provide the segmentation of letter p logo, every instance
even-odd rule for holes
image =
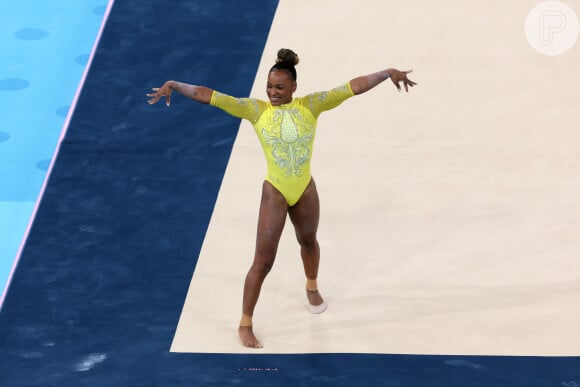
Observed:
[[[566,5],[558,1],[546,1],[538,5],[531,10],[526,20],[525,27],[526,36],[529,43],[535,50],[545,55],[554,56],[559,55],[567,51],[573,47],[578,37],[579,29],[579,24],[578,19],[574,11]]]
[[[563,12],[556,10],[551,10],[545,11],[539,16],[539,26],[538,30],[539,34],[539,43],[545,46],[548,46],[554,43],[554,39],[556,34],[560,33],[566,30],[567,20],[566,16]]]

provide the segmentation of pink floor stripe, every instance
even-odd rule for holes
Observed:
[[[40,192],[37,198],[36,203],[29,221],[24,235],[7,280],[0,299],[0,311],[3,305],[15,272],[19,262],[27,239],[34,221],[48,181],[60,148],[61,143],[67,131],[79,97],[85,82],[104,29],[114,2],[114,0],[109,0],[107,6],[99,31],[91,52],[89,58],[73,100],[62,128],[58,143],[54,153]]]

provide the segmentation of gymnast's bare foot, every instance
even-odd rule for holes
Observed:
[[[241,342],[246,347],[260,349],[258,348],[263,348],[262,344],[258,341],[253,332],[252,326],[239,326],[238,331]]]
[[[327,306],[318,290],[306,290],[308,300],[309,304],[309,309],[311,313],[318,314],[323,312],[326,310]]]

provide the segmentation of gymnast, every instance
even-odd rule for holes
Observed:
[[[214,106],[233,116],[250,121],[259,139],[267,161],[267,174],[263,183],[254,259],[245,279],[243,294],[242,315],[238,330],[239,338],[244,346],[252,348],[263,348],[253,331],[252,319],[263,282],[273,265],[286,218],[290,216],[300,248],[306,280],[305,288],[309,312],[319,314],[328,308],[318,289],[317,283],[320,255],[317,233],[319,221],[319,199],[315,183],[310,173],[310,164],[318,116],[323,112],[334,108],[350,97],[364,93],[390,78],[400,92],[402,84],[406,91],[417,84],[406,77],[411,71],[401,71],[391,68],[355,78],[329,91],[317,92],[298,98],[292,97],[297,88],[297,75],[295,67],[299,61],[297,54],[288,49],[280,49],[276,61],[269,71],[266,89],[268,102],[252,98],[235,98],[203,86],[193,85],[170,80],[164,83],[161,88],[153,88],[153,93],[148,94],[150,104],[154,104],[164,96],[168,107],[171,101],[171,95],[174,90],[198,102]]]

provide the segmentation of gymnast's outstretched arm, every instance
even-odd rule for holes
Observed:
[[[167,106],[169,106],[171,101],[171,94],[174,90],[195,101],[205,104],[209,104],[214,90],[206,87],[188,84],[171,80],[166,82],[165,82],[161,88],[153,88],[154,93],[146,94],[150,97],[149,104],[154,104],[158,102],[160,98],[165,97]]]
[[[406,77],[413,70],[404,71],[400,71],[396,69],[390,68],[385,70],[379,71],[368,75],[355,78],[350,81],[350,85],[352,90],[355,95],[365,93],[384,81],[390,78],[399,91],[401,91],[401,87],[400,83],[402,82],[406,92],[408,92],[408,87],[412,87],[417,84]]]

